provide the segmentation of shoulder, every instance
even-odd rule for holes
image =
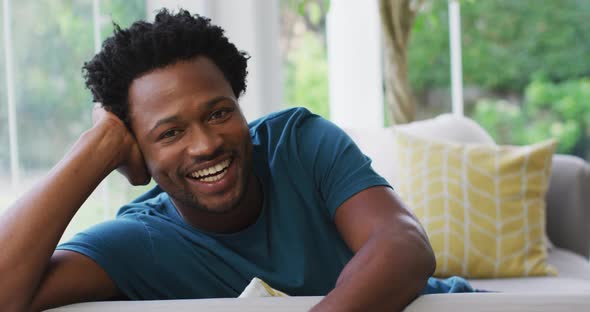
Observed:
[[[154,256],[153,244],[150,233],[144,223],[138,218],[123,217],[103,222],[95,225],[77,234],[68,241],[58,246],[56,250],[63,250],[72,251],[86,256],[96,262],[118,285],[121,279],[135,271],[133,262],[140,261],[143,263],[152,263]]]
[[[139,220],[142,215],[164,214],[168,213],[167,204],[169,198],[167,193],[162,190],[158,185],[157,185],[152,188],[129,203],[121,207],[117,213],[117,218],[123,218]]]
[[[130,248],[141,249],[151,253],[148,247],[149,234],[145,225],[139,218],[134,218],[124,217],[99,223],[77,234],[68,241],[58,246],[58,249],[62,249],[76,251],[85,254],[111,254],[115,253],[120,254],[130,251]]]
[[[318,143],[327,137],[347,137],[344,131],[326,119],[309,111],[308,109],[301,107],[297,107],[275,112],[253,121],[249,124],[251,136],[254,144],[269,144],[273,146],[286,141],[296,144],[297,141],[304,140],[306,145],[314,145],[314,142]]]
[[[165,203],[168,195],[156,186],[141,196],[120,208],[115,219],[110,220],[99,223],[77,234],[66,243],[59,246],[59,249],[67,249],[80,252],[88,255],[93,254],[97,255],[102,254],[103,256],[115,254],[119,254],[123,255],[129,252],[136,252],[140,251],[150,254],[153,252],[151,238],[154,226],[161,222],[159,220],[167,218],[168,213]]]
[[[307,109],[302,107],[296,107],[275,112],[255,120],[249,123],[249,126],[252,134],[268,129],[286,129],[299,127],[311,120],[316,120],[323,119],[322,117],[311,112]]]

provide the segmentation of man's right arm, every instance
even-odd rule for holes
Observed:
[[[106,299],[120,294],[113,282],[99,266],[87,257],[73,252],[63,251],[53,252],[70,221],[79,208],[97,186],[109,173],[118,168],[122,169],[132,184],[145,184],[149,179],[141,154],[133,137],[127,130],[124,124],[113,115],[100,109],[94,112],[95,125],[83,134],[66,156],[50,171],[46,177],[18,200],[3,213],[0,219],[0,297],[0,305],[4,311],[26,311],[79,301]]]

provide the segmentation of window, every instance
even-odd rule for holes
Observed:
[[[305,1],[300,7],[295,0],[280,0],[281,37],[280,42],[283,62],[284,84],[284,102],[287,107],[298,106],[306,107],[311,111],[328,119],[330,112],[329,106],[328,65],[326,47],[326,15],[328,8],[326,1],[322,0]]]
[[[9,204],[8,198],[9,197],[3,194],[10,191],[11,187],[10,183],[11,179],[10,174],[10,162],[9,139],[8,111],[5,72],[6,74],[5,59],[5,53],[4,49],[0,49],[0,147],[0,207],[4,207]],[[4,7],[0,4],[0,35],[1,36],[0,46],[3,46],[4,42],[4,20],[3,16],[4,12]]]
[[[0,134],[0,143],[4,147],[0,151],[0,209],[11,203],[56,164],[84,130],[91,126],[92,99],[90,93],[85,87],[81,72],[81,66],[94,55],[93,1],[44,1],[22,0],[10,1],[11,45],[0,44],[0,69],[0,119],[2,126]],[[113,173],[91,196],[77,214],[64,235],[63,240],[99,221],[111,216],[124,203],[144,190],[139,188],[131,188],[121,176]],[[8,133],[5,62],[4,55],[8,48],[12,49],[13,79],[16,113],[20,177],[18,185],[11,187]],[[103,38],[112,33],[111,18],[123,26],[127,26],[132,21],[146,17],[144,0],[126,1],[103,0],[98,2],[100,32]]]
[[[590,24],[590,3],[586,1],[576,1],[542,2],[527,0],[523,1],[500,1],[496,3],[465,5],[465,42],[470,41],[473,48],[465,52],[464,62],[480,57],[480,64],[466,63],[464,76],[481,86],[472,90],[473,105],[468,113],[488,130],[499,143],[528,144],[552,137],[558,140],[557,152],[575,155],[590,160],[590,106],[588,100],[590,93],[590,56]]]
[[[522,0],[518,1],[498,0],[494,1],[461,1],[462,49],[465,114],[478,122],[501,144],[528,144],[552,137],[558,140],[557,152],[571,154],[590,159],[590,72],[590,23],[590,2],[573,0],[549,1]],[[422,116],[430,117],[450,110],[448,27],[447,1],[432,1],[417,18],[413,30],[411,47],[409,51],[410,75],[414,91],[418,96],[420,105],[418,109]]]
[[[434,117],[451,111],[450,66],[449,39],[449,21],[447,0],[425,2],[421,10],[416,16],[411,34],[407,57],[408,57],[408,73],[416,102],[416,119],[420,120]]]

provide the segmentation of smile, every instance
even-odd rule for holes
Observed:
[[[210,167],[195,171],[189,175],[190,177],[198,180],[204,182],[213,182],[221,180],[224,177],[231,162],[231,159],[228,159]]]

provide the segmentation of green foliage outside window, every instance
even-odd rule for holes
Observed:
[[[531,80],[532,76],[540,72],[551,81],[560,81],[590,76],[590,1],[569,0],[551,1],[525,0],[461,1],[461,23],[463,78],[465,85],[475,85],[489,90],[521,93]],[[408,52],[411,83],[416,92],[435,87],[448,87],[450,83],[450,68],[448,0],[432,0],[426,2],[426,8],[417,15]]]
[[[557,1],[515,0],[461,1],[461,24],[463,79],[464,86],[476,89],[481,95],[473,99],[465,98],[465,113],[476,120],[501,144],[529,144],[553,137],[559,139],[558,152],[572,154],[590,159],[590,22],[590,1],[565,0]],[[416,94],[450,87],[448,0],[426,0],[426,9],[417,16],[408,53],[410,79]],[[418,109],[429,109],[422,102]]]
[[[283,98],[285,107],[302,106],[324,117],[329,119],[329,99],[328,68],[326,42],[326,14],[329,7],[329,1],[323,0],[281,0],[281,42],[283,61],[284,94]]]
[[[577,79],[556,83],[550,82],[545,78],[538,76],[526,88],[522,107],[502,100],[482,100],[477,103],[472,117],[487,130],[498,143],[527,144],[541,141],[550,137],[556,138],[558,142],[557,152],[571,154],[590,159],[590,78]]]
[[[329,105],[328,69],[326,53],[326,49],[313,33],[305,33],[301,38],[303,48],[293,50],[288,52],[286,56],[285,69],[285,100],[287,105],[292,106],[303,106],[324,117],[329,119]]]
[[[11,15],[14,88],[19,151],[20,180],[15,189],[10,187],[10,152],[8,140],[8,127],[6,93],[3,24],[0,19],[0,97],[0,172],[0,212],[41,176],[63,156],[68,148],[91,123],[92,102],[90,93],[85,87],[81,72],[82,65],[94,55],[93,9],[91,0],[53,0],[49,1],[21,0],[11,2]],[[122,175],[112,174],[90,197],[76,215],[63,236],[62,241],[95,223],[111,216],[120,206],[147,189],[143,187],[131,187]],[[101,34],[102,40],[112,33],[111,18],[125,28],[133,21],[145,18],[145,0],[100,0],[100,13],[102,17]],[[3,9],[0,5],[0,17]]]
[[[85,88],[81,72],[82,64],[94,55],[93,14],[91,1],[68,1],[62,0],[46,1],[22,0],[12,2],[11,14],[12,27],[14,91],[19,141],[19,165],[26,170],[44,170],[57,162],[71,143],[91,124],[90,115],[92,108],[90,92]],[[144,0],[126,1],[102,0],[100,12],[110,21],[109,14],[124,27],[132,21],[146,17]],[[101,28],[103,38],[112,32],[112,25],[108,23]],[[4,140],[8,131],[7,127],[0,132],[0,139]],[[1,109],[2,121],[6,120],[5,108]],[[0,102],[5,107],[5,92]],[[0,69],[4,66],[3,58],[0,62]],[[8,153],[8,147],[1,154]],[[5,48],[2,41],[0,48]],[[4,78],[4,70],[0,75]]]

